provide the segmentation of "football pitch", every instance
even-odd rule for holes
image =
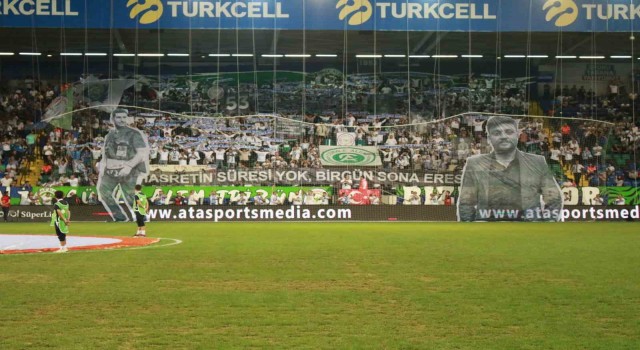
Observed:
[[[639,349],[640,343],[640,237],[637,222],[537,224],[379,223],[151,223],[148,227],[149,236],[167,238],[150,247],[136,249],[0,255],[0,349],[150,349],[622,349]],[[135,224],[72,223],[71,236],[129,236],[135,232]],[[49,224],[11,224],[0,225],[1,233],[52,234]],[[170,240],[181,240],[182,244],[166,245]]]

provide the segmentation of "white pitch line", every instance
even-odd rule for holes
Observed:
[[[35,240],[33,239],[27,239],[26,241],[22,242],[9,246],[5,247],[4,249],[0,249],[0,253],[1,252],[8,250],[16,250],[17,247],[18,249],[22,246],[29,245],[27,244]]]
[[[74,250],[70,250],[64,254],[73,253],[88,253],[99,252],[114,251],[131,250],[135,250],[157,248],[163,248],[183,243],[182,240],[167,238],[153,237],[160,240],[160,241],[164,240],[168,240],[173,241],[166,244],[159,245],[153,244],[148,245],[144,246],[132,247],[110,248],[98,249],[88,249]]]
[[[65,254],[74,253],[88,253],[110,251],[133,250],[145,249],[158,248],[163,248],[180,244],[184,241],[177,239],[169,238],[153,237],[161,240],[156,244],[152,244],[144,246],[130,247],[113,248],[109,248],[99,249],[101,248],[91,249],[70,250]],[[32,254],[0,254],[0,256],[19,256],[32,255],[36,255],[39,253],[34,253]],[[164,240],[172,241],[165,244],[158,244]],[[44,253],[55,253],[55,250],[50,252],[41,252]],[[111,238],[116,238],[114,237],[108,237]]]

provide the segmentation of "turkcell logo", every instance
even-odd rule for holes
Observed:
[[[378,0],[375,4],[377,17],[382,20],[388,19],[476,19],[495,20],[497,17],[496,12],[489,3],[480,4],[464,2],[410,2],[406,1],[398,2],[379,2]],[[370,0],[339,0],[336,6],[340,11],[338,15],[339,19],[343,20],[347,19],[347,24],[355,26],[360,25],[370,20],[372,16],[373,10]]]
[[[574,0],[547,0],[543,5],[542,10],[546,11],[545,20],[552,23],[558,27],[564,27],[572,24],[580,17],[590,21],[596,19],[605,21],[614,20],[631,20],[640,19],[640,5],[620,3],[614,4],[609,3],[605,4],[600,4],[588,3],[578,6]]]
[[[559,27],[563,27],[567,26],[571,24],[577,19],[578,15],[578,8],[576,4],[573,0],[547,0],[544,4],[542,9],[547,12],[546,13],[545,19],[547,22],[554,21],[555,26]]]
[[[197,0],[182,1],[172,0],[128,0],[127,7],[134,5],[131,9],[129,15],[132,20],[140,14],[139,23],[144,24],[150,24],[158,21],[165,11],[172,18],[290,18],[289,14],[283,11],[281,2],[259,1],[250,1],[246,2],[231,0],[222,0],[218,1],[206,0],[197,1]]]
[[[370,0],[339,0],[335,7],[340,10],[339,15],[339,19],[343,20],[348,17],[348,25],[359,25],[364,23],[368,21],[372,14],[372,6]]]
[[[164,8],[161,0],[129,0],[126,6],[129,7],[133,5],[128,16],[133,19],[139,16],[139,24],[150,24],[155,22],[159,20],[163,13]]]
[[[328,146],[320,146],[320,157],[322,165],[333,166],[381,166],[381,161],[376,147],[362,146],[364,147],[350,147]]]

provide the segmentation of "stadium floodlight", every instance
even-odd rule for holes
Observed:
[[[527,56],[523,55],[516,54],[512,54],[510,55],[504,55],[504,58],[524,58]]]
[[[630,55],[613,55],[611,56],[610,57],[610,58],[617,59],[629,59],[633,57]]]
[[[527,55],[527,58],[548,58],[548,55]]]
[[[39,52],[19,52],[19,55],[28,56],[39,56],[42,54]]]
[[[208,54],[209,57],[228,57],[231,55],[227,53],[217,53],[215,54]]]
[[[284,56],[281,54],[262,54],[261,57],[270,58],[280,58]]]
[[[162,57],[165,55],[162,53],[139,53],[138,56],[141,57]]]
[[[437,55],[433,55],[430,57],[435,58],[458,58],[458,55],[451,55],[445,54],[441,55],[439,54]]]
[[[557,58],[555,59],[575,59],[578,57],[574,55],[560,55],[555,57]]]
[[[61,51],[60,56],[82,56],[82,53],[72,52],[62,52]]]
[[[12,56],[15,54],[12,52],[0,52],[0,56]]]
[[[579,56],[580,59],[603,59],[606,57],[604,56]]]
[[[285,57],[290,58],[307,58],[312,56],[309,54],[285,54]]]
[[[463,58],[483,58],[483,55],[473,54],[464,54],[460,56]]]
[[[189,54],[187,53],[167,53],[167,56],[170,57],[189,57]]]
[[[107,56],[107,53],[91,52],[93,53],[86,53],[83,55],[88,56]]]
[[[407,56],[403,54],[385,54],[384,57],[387,58],[404,58]]]
[[[428,55],[409,55],[409,58],[429,58],[432,56]]]
[[[253,54],[249,54],[240,53],[236,54],[232,54],[233,57],[253,57]]]
[[[382,55],[372,54],[358,54],[354,57],[359,58],[382,58]]]
[[[128,53],[114,53],[113,56],[116,57],[134,57],[135,55],[136,54]]]
[[[314,56],[319,57],[337,57],[337,54],[317,54]]]

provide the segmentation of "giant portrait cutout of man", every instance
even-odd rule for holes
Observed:
[[[150,149],[146,135],[142,131],[129,126],[131,120],[127,109],[117,108],[111,114],[111,120],[113,127],[106,135],[102,151],[102,158],[99,165],[99,178],[97,184],[99,198],[104,207],[114,221],[130,221],[130,215],[119,205],[120,191],[130,214],[134,198],[134,187],[142,181],[148,174]]]
[[[486,121],[487,138],[493,149],[491,153],[472,156],[467,159],[463,172],[457,207],[458,221],[560,221],[562,216],[562,196],[561,191],[543,156],[523,152],[517,149],[519,135],[518,120],[504,116],[493,116]]]

